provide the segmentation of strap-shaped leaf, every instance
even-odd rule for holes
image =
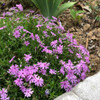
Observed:
[[[67,2],[69,3],[65,3],[61,5],[55,13],[55,15],[56,17],[61,14],[64,10],[66,10],[74,5],[76,2]]]

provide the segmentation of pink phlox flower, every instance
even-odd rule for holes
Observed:
[[[73,54],[74,52],[70,49],[68,49],[69,52]]]
[[[71,40],[72,40],[73,36],[73,34],[69,33],[69,31],[66,33],[66,37]]]
[[[41,52],[45,52],[51,54],[52,54],[52,50],[49,50],[47,46],[45,47],[44,48]]]
[[[52,41],[50,45],[54,48],[56,48],[57,44],[57,42],[59,41],[56,40]]]
[[[68,66],[71,68],[73,68],[73,64],[71,60],[69,58],[67,65]]]
[[[68,81],[67,80],[62,82],[61,83],[61,88],[67,89],[66,88],[70,87],[70,85]]]
[[[16,29],[20,30],[24,28],[23,26],[17,26],[18,27]],[[19,17],[18,19],[20,19]]]
[[[21,87],[23,83],[23,79],[19,78],[17,78],[14,82],[17,86]]]
[[[57,18],[56,17],[52,16],[52,17],[56,22]]]
[[[14,34],[12,35],[16,37],[14,38],[19,38],[21,33],[20,34],[19,30],[15,30]]]
[[[11,12],[5,12],[7,13],[5,14],[10,16],[14,14]]]
[[[51,74],[56,74],[57,71],[54,69],[50,69],[49,72]]]
[[[39,24],[35,26],[38,28],[44,26]]]
[[[46,70],[44,69],[40,69],[39,73],[43,73],[41,74],[46,75]]]
[[[29,14],[26,14],[26,17],[29,17],[30,16],[30,12]]]
[[[9,10],[11,11],[12,10],[16,11],[16,7],[11,7]]]
[[[56,36],[57,35],[53,32],[51,32],[52,36]]]
[[[31,54],[26,55],[28,54],[24,54],[25,57],[24,58],[27,63],[32,57]]]
[[[33,92],[31,88],[26,88],[26,90],[24,92],[25,97],[31,97],[31,95],[32,95],[34,91]]]
[[[5,19],[5,17],[0,17],[0,19]]]
[[[81,54],[77,53],[76,52],[76,56],[79,58],[82,58]]]
[[[29,41],[25,41],[24,43],[27,47],[30,43]]]
[[[60,56],[56,55],[56,59],[59,59],[59,57]]]
[[[82,51],[81,52],[85,55],[89,56],[89,52],[84,46],[80,45],[76,47],[80,48],[78,49]]]
[[[16,20],[15,18],[15,21],[19,21],[20,19],[21,18],[17,18]]]
[[[63,45],[58,45],[60,46],[57,46],[56,52],[59,54],[62,54],[63,52]]]
[[[59,42],[62,44],[63,43],[61,38],[59,38]]]
[[[0,92],[0,100],[9,100],[11,98],[7,97],[7,89],[3,88],[2,89]]]
[[[43,62],[45,63],[39,62],[38,61],[37,65],[39,68],[44,69],[48,69],[50,64],[51,63]]]
[[[23,6],[20,4],[16,4],[16,7],[21,11],[23,11]]]
[[[48,25],[45,27],[50,30],[53,30],[51,29],[53,28]]]
[[[44,17],[43,15],[44,21],[45,19],[44,23],[48,21],[49,21],[49,19]]]
[[[84,72],[87,72],[89,70],[86,64],[82,59],[80,62],[80,63]]]
[[[0,28],[0,30],[2,30],[7,27],[5,26],[4,26]]]
[[[75,66],[74,66],[76,69],[74,71],[75,74],[80,75],[81,71],[82,71],[82,67],[80,63],[78,64]]]
[[[34,13],[34,11],[32,10],[30,10],[30,13]]]
[[[43,35],[44,33],[45,37],[49,37],[49,34],[48,36],[47,31],[43,31]]]
[[[18,77],[21,78],[25,78],[26,75],[27,77],[27,72],[23,69],[24,70],[21,69],[18,73]]]
[[[22,85],[20,88],[23,93],[24,93],[26,89],[25,86]]]
[[[60,25],[56,28],[61,30],[64,31],[65,30],[63,26],[61,25]]]
[[[37,72],[38,70],[38,68],[33,66],[25,66],[24,70],[26,71],[27,75],[32,75],[32,74]]]
[[[32,40],[35,40],[35,38],[33,34],[34,33],[31,33],[30,38],[32,38]]]
[[[85,59],[88,64],[90,63],[88,55],[87,57],[86,55]]]
[[[10,63],[14,60],[15,56],[13,56],[9,62]]]
[[[61,67],[60,72],[61,73],[64,75],[65,74],[64,67]]]
[[[12,65],[8,71],[8,72],[10,75],[14,75],[17,76],[19,71],[19,69],[18,65],[14,64],[16,65]]]
[[[40,38],[38,34],[35,34],[35,37],[38,43],[39,42],[40,43],[41,42]]]
[[[44,83],[44,80],[38,76],[37,76],[34,82],[36,86],[38,86],[42,87]]]
[[[87,73],[83,72],[81,74],[81,78],[83,81],[86,77],[86,74]]]
[[[25,78],[26,82],[27,82],[31,83],[29,84],[34,83],[34,76],[31,74],[30,74]]]
[[[29,30],[23,29],[24,32],[31,34],[31,32],[27,31]]]
[[[67,64],[66,63],[65,61],[61,60],[60,59],[60,63],[63,65]]]

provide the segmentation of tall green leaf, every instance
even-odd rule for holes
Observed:
[[[43,15],[44,16],[49,18],[50,20],[52,17],[53,16],[57,17],[61,12],[69,8],[70,7],[72,7],[75,3],[76,2],[71,2],[60,5],[63,0],[32,0],[33,2],[36,6],[37,7],[38,7]]]

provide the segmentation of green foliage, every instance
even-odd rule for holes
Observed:
[[[74,21],[75,21],[79,22],[83,16],[78,15],[80,14],[86,12],[82,10],[75,11],[77,10],[71,9],[70,13]]]
[[[43,15],[43,16],[48,17],[49,17],[51,20],[52,16],[56,17],[60,15],[63,11],[73,6],[76,2],[70,2],[62,4],[60,3],[64,0],[32,0],[32,1],[40,10]]]

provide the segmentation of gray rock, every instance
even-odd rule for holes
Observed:
[[[60,96],[53,100],[83,100],[81,99],[76,95],[72,92],[66,92],[68,93],[64,93],[64,94]]]
[[[79,97],[83,99],[81,100],[100,100],[100,72],[96,74],[90,77],[89,77],[82,82],[80,83],[74,88],[73,89],[72,91]]]

